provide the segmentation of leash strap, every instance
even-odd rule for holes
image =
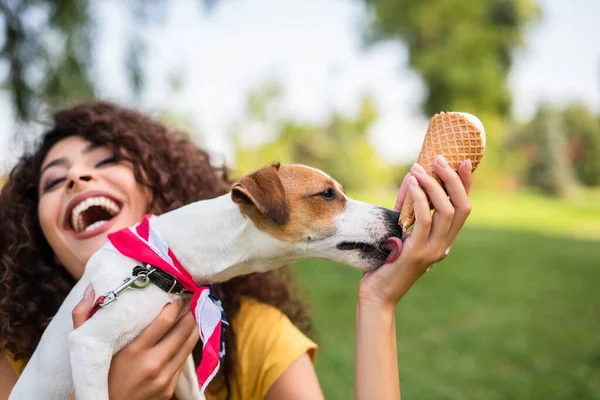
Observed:
[[[203,286],[197,284],[175,256],[172,251],[156,230],[152,229],[151,222],[152,216],[147,214],[139,224],[110,234],[104,248],[121,254],[141,262],[146,263],[173,276],[181,285],[185,289],[192,293],[192,299],[190,305],[193,315],[199,327],[200,337],[203,343],[203,353],[201,362],[197,369],[198,383],[202,394],[218,371],[225,354],[224,335],[225,330],[228,325],[220,300],[213,295],[210,286]],[[102,302],[99,298],[94,305],[97,312]]]

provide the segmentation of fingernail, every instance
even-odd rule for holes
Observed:
[[[89,284],[84,293],[84,294],[83,298],[86,299],[90,297],[93,292],[93,288],[92,284]]]
[[[472,163],[470,159],[467,159],[466,164],[469,171],[473,170],[472,169]]]
[[[446,168],[449,166],[447,162],[443,156],[441,155],[440,155],[436,157],[436,161],[441,167]]]
[[[414,163],[412,167],[413,172],[419,174],[426,174],[426,172],[422,166],[417,163]]]
[[[408,181],[409,185],[416,186],[418,186],[418,182],[416,178],[414,176],[410,176],[408,179]]]

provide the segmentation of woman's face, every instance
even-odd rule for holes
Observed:
[[[108,233],[130,226],[140,221],[149,208],[150,192],[135,180],[132,163],[124,161],[115,162],[114,154],[109,148],[95,145],[78,136],[73,136],[61,140],[52,147],[42,163],[39,187],[39,202],[38,209],[40,224],[43,232],[58,260],[75,278],[79,279],[90,256],[104,244]]]

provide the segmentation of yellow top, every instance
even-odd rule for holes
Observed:
[[[23,360],[17,361],[15,360],[10,352],[6,350],[4,350],[5,353],[13,369],[17,375],[20,375],[23,371],[25,367],[27,361]]]
[[[246,400],[263,399],[273,384],[294,361],[303,354],[307,352],[314,363],[317,348],[316,344],[308,338],[278,309],[252,299],[244,299],[241,304],[240,312],[233,323],[235,335],[237,354],[233,374],[230,378],[230,400]],[[15,362],[10,353],[6,353],[17,375],[21,373],[25,366],[25,362]],[[217,400],[223,396],[206,393],[207,400]]]

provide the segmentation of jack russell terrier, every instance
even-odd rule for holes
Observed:
[[[222,332],[226,324],[219,301],[210,294],[209,284],[222,282],[239,275],[271,270],[289,262],[305,258],[322,258],[346,264],[367,271],[397,259],[402,232],[398,222],[399,213],[352,199],[345,195],[342,186],[323,172],[306,166],[271,164],[235,182],[230,193],[213,199],[195,202],[159,216],[146,217],[139,225],[110,234],[105,246],[91,257],[81,278],[71,291],[45,331],[37,348],[11,393],[10,400],[68,399],[74,388],[77,400],[108,400],[108,374],[112,356],[129,343],[156,318],[163,306],[182,295],[192,294],[190,306],[199,325],[203,349],[202,361],[195,374],[193,359],[189,357],[175,392],[179,399],[204,399],[203,390],[216,373],[223,355]],[[73,331],[71,312],[90,283],[99,296],[92,311],[93,317]]]

